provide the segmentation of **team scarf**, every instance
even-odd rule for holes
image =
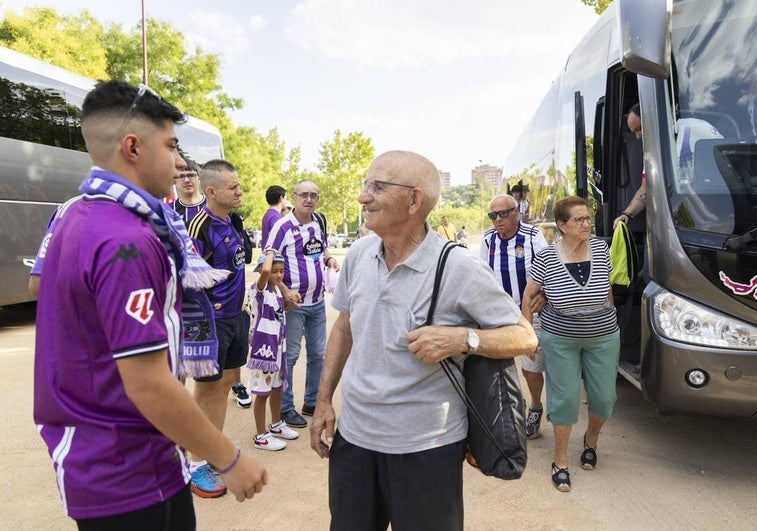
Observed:
[[[181,317],[183,333],[180,342],[178,375],[182,376],[197,377],[211,376],[218,373],[218,347],[212,307],[203,289],[212,287],[216,282],[225,279],[231,272],[212,268],[196,251],[181,216],[166,204],[119,176],[97,167],[93,167],[88,177],[81,184],[79,190],[91,198],[103,197],[114,201],[147,221],[175,263],[181,281],[182,297]]]

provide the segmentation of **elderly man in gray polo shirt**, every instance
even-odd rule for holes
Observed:
[[[414,152],[394,151],[382,154],[371,163],[359,196],[367,227],[375,233],[357,241],[348,251],[331,305],[340,312],[329,336],[314,417],[311,426],[311,447],[322,457],[329,457],[329,501],[333,530],[372,529],[416,529],[463,530],[462,466],[467,432],[466,409],[437,362],[450,356],[460,361],[469,353],[500,359],[534,352],[538,341],[512,299],[493,278],[492,270],[464,249],[454,249],[446,264],[433,326],[422,326],[427,315],[437,262],[445,242],[425,221],[440,196],[440,173],[430,161]],[[337,431],[332,399],[341,378],[342,408]]]

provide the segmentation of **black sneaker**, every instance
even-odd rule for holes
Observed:
[[[315,410],[315,406],[309,406],[304,404],[301,409],[302,413],[302,415],[309,416],[313,416]]]
[[[543,414],[543,408],[537,410],[529,407],[527,420],[526,425],[526,434],[528,439],[535,439],[541,437],[543,434],[539,431],[541,419]]]
[[[231,390],[232,394],[235,396],[237,404],[240,408],[250,408],[252,403],[252,399],[249,395],[246,388],[241,382],[234,385]]]
[[[307,426],[307,421],[303,417],[298,414],[296,410],[292,409],[292,410],[285,412],[281,413],[281,418],[289,427],[298,428],[303,428]]]

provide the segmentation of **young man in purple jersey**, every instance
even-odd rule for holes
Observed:
[[[318,186],[311,181],[303,179],[294,186],[294,210],[275,223],[266,244],[266,249],[274,249],[285,258],[285,271],[283,283],[279,286],[284,297],[287,314],[286,331],[287,345],[286,350],[288,389],[282,393],[281,416],[288,426],[298,428],[306,427],[307,422],[295,409],[292,387],[294,365],[299,358],[303,334],[306,340],[307,359],[305,392],[302,414],[313,416],[326,343],[326,314],[324,298],[324,266],[338,270],[340,264],[329,254],[327,234],[314,212],[319,200]]]
[[[71,204],[59,220],[46,246],[44,273],[40,278],[37,310],[34,391],[34,420],[51,456],[64,509],[81,529],[195,529],[196,523],[189,483],[189,473],[182,447],[216,464],[229,489],[241,501],[261,491],[268,478],[261,464],[244,454],[210,422],[177,378],[181,329],[180,311],[187,270],[205,279],[210,270],[196,267],[204,262],[192,254],[188,237],[170,228],[179,223],[161,200],[170,193],[173,178],[184,168],[174,127],[185,115],[145,87],[136,88],[122,81],[99,82],[83,101],[82,132],[94,166],[82,184],[83,198]]]
[[[194,395],[199,405],[214,425],[221,431],[224,426],[229,389],[240,380],[240,369],[247,361],[248,350],[249,316],[243,309],[245,294],[245,250],[243,238],[232,220],[232,210],[241,207],[242,188],[234,166],[225,160],[210,160],[203,165],[200,176],[201,185],[205,192],[206,203],[188,224],[188,232],[198,252],[213,268],[232,272],[229,276],[206,291],[213,309],[218,340],[218,375],[195,378]],[[222,481],[213,472],[209,464],[201,460],[191,462],[193,492],[202,497],[213,498],[221,496],[225,491]]]

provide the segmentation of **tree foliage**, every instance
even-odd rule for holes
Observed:
[[[364,178],[375,151],[370,139],[363,136],[362,132],[350,132],[344,138],[340,130],[336,130],[332,139],[321,144],[320,159],[317,165],[322,174],[320,178],[315,181],[319,186],[319,190],[322,197],[318,209],[324,212],[328,220],[337,225],[341,225],[344,233],[348,232],[348,223],[357,221],[360,206],[357,201],[360,180]]]
[[[247,217],[246,225],[255,227],[267,206],[264,199],[265,189],[272,184],[283,184],[290,189],[296,181],[312,173],[300,171],[300,152],[298,147],[287,153],[285,145],[275,128],[263,135],[251,127],[236,127],[228,114],[243,107],[243,101],[224,92],[219,80],[220,65],[218,55],[205,53],[199,48],[188,52],[184,35],[165,22],[154,19],[147,19],[148,85],[165,98],[193,116],[205,120],[219,129],[223,138],[226,158],[236,166],[245,194],[240,214]],[[106,28],[85,10],[75,16],[62,16],[47,8],[25,8],[19,15],[8,10],[0,24],[0,44],[92,79],[121,79],[136,85],[142,81],[142,41],[141,22],[125,32],[112,22]]]
[[[614,0],[581,0],[584,4],[594,8],[595,11],[598,15],[603,13],[612,2]]]
[[[102,78],[107,76],[108,58],[101,42],[104,27],[85,10],[78,15],[65,17],[58,15],[51,7],[26,8],[21,15],[6,10],[5,17],[0,23],[0,44],[15,50],[91,78]]]

